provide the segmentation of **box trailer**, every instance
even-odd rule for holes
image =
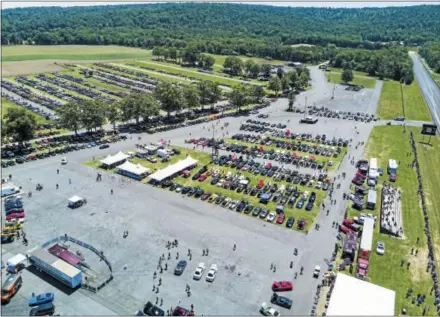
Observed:
[[[374,219],[370,218],[365,218],[363,228],[361,242],[360,244],[359,257],[366,259],[370,259],[369,258],[372,248],[373,239],[374,225],[375,224]]]
[[[367,209],[369,209],[374,210],[376,206],[377,198],[377,194],[375,190],[370,190],[368,191],[367,202]]]
[[[28,255],[30,261],[34,266],[71,288],[75,288],[82,284],[82,272],[78,269],[64,261],[54,256],[48,252],[44,249],[39,248]]]

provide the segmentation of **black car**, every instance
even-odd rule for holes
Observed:
[[[202,175],[199,173],[200,172],[196,173],[192,176],[192,180],[196,180]]]
[[[200,188],[197,188],[196,193],[195,191],[194,197],[197,198],[201,197],[204,193],[204,190]]]
[[[248,204],[245,208],[244,213],[248,214],[253,210],[254,206],[252,204]]]
[[[310,202],[306,205],[305,210],[307,211],[311,211],[313,207],[313,202]]]
[[[282,296],[278,295],[277,293],[273,293],[272,297],[271,298],[271,303],[288,309],[292,309],[291,308],[293,302],[289,298]]]
[[[99,149],[105,149],[110,147],[110,145],[108,144],[103,144],[99,146]]]
[[[293,227],[295,220],[296,219],[292,216],[288,217],[288,218],[286,222],[286,227],[290,228]]]
[[[252,215],[252,216],[256,216],[255,217],[259,215],[262,210],[262,208],[258,206],[253,210]]]
[[[188,194],[191,190],[192,188],[189,186],[185,186],[181,191],[182,194]]]
[[[34,308],[31,310],[29,315],[32,316],[40,316],[53,315],[55,311],[55,305],[51,302],[49,303],[43,304]]]
[[[180,276],[183,272],[185,269],[187,265],[187,262],[184,260],[180,260],[177,265],[175,269],[174,270],[174,275],[178,275]]]
[[[192,188],[191,188],[188,193],[187,196],[190,197],[192,196],[197,192],[198,188],[194,188],[196,187]]]
[[[241,201],[237,207],[236,211],[239,212],[244,211],[242,210],[246,207],[247,203],[246,201]]]
[[[312,192],[309,198],[309,202],[312,203],[314,203],[316,199],[316,193],[314,192]]]

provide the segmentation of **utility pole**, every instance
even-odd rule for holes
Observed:
[[[305,103],[304,108],[305,112],[304,113],[304,118],[307,114],[307,97],[305,97]]]
[[[330,99],[334,99],[335,93],[336,85],[335,83],[333,87],[332,98]]]

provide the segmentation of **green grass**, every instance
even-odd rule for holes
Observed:
[[[376,210],[372,212],[379,217],[381,196],[380,192],[383,181],[388,179],[386,172],[388,159],[393,158],[400,162],[397,181],[393,184],[402,191],[402,202],[404,229],[404,239],[398,239],[379,232],[379,224],[376,225],[373,244],[374,248],[379,240],[384,241],[386,246],[386,253],[382,257],[373,252],[370,259],[369,280],[384,287],[396,290],[396,309],[395,313],[400,315],[402,308],[406,308],[409,315],[421,315],[424,305],[418,306],[411,304],[411,299],[405,299],[407,288],[412,287],[414,293],[427,294],[427,303],[432,303],[432,297],[428,294],[433,284],[429,274],[425,273],[426,265],[427,246],[424,231],[424,221],[419,198],[417,194],[417,178],[415,169],[407,165],[413,158],[405,156],[411,151],[409,139],[409,130],[419,135],[419,128],[411,127],[407,128],[406,134],[403,133],[403,126],[380,126],[374,128],[368,141],[364,157],[369,158],[374,157],[378,158],[378,165],[384,169],[385,173],[378,182],[377,190],[379,199]],[[435,167],[438,160],[427,162],[421,161],[422,169],[432,175],[431,182],[425,182],[426,190],[432,194],[439,190],[439,173]],[[437,242],[439,237],[439,230],[440,220],[436,214],[431,232],[436,232]],[[408,271],[406,265],[401,268],[400,263],[402,259],[412,264]],[[419,249],[418,257],[410,254],[411,248]],[[349,207],[349,217],[360,214]],[[433,207],[440,204],[439,197],[436,202],[431,202]],[[434,151],[439,149],[439,143],[436,139]],[[426,315],[436,314],[432,308]],[[416,240],[420,236],[420,242],[416,246]],[[434,214],[433,209],[430,214]]]
[[[372,78],[367,78],[354,75],[354,78],[352,82],[349,82],[352,84],[365,86],[363,87],[367,88],[374,88],[376,83],[376,80]],[[341,73],[331,72],[326,72],[326,77],[329,82],[336,83],[338,84],[342,82],[341,77]]]
[[[382,119],[393,119],[398,116],[404,116],[408,120],[432,121],[428,108],[417,81],[415,80],[411,85],[402,85],[404,105],[404,111],[402,104],[402,95],[400,86],[401,84],[396,81],[386,80],[383,84],[378,110],[378,116]]]
[[[405,110],[405,117],[410,120],[428,121],[432,120],[429,110],[421,90],[417,81],[415,79],[411,85],[403,85],[404,104]]]
[[[393,119],[398,116],[403,116],[402,97],[400,87],[400,83],[395,81],[384,81],[381,93],[377,112],[377,116],[382,119]]]
[[[226,172],[230,171],[234,174],[238,172],[236,169],[210,164],[211,159],[208,152],[200,151],[176,146],[172,146],[181,150],[181,154],[172,156],[169,162],[162,163],[159,158],[157,163],[152,163],[144,159],[138,158],[129,159],[131,162],[140,164],[155,171],[163,168],[180,160],[185,158],[188,154],[199,161],[198,165],[199,167],[207,165],[210,171],[217,169]],[[173,181],[184,185],[195,186],[199,186],[207,192],[224,194],[232,199],[246,199],[255,206],[260,206],[263,208],[267,208],[271,211],[275,211],[277,204],[271,201],[268,205],[260,205],[258,197],[247,195],[226,189],[221,188],[210,184],[211,178],[209,178],[203,182],[194,181],[190,178],[184,178],[178,175]],[[319,210],[319,206],[327,194],[327,191],[316,190],[317,195],[315,205],[312,211],[308,212],[304,209],[290,208],[286,204],[285,211],[286,218],[293,215],[297,221],[303,217],[307,222],[306,231],[311,227]],[[272,179],[258,175],[257,176],[246,171],[241,171],[242,175],[249,177],[250,181],[250,186],[255,186],[260,179],[264,179],[265,183],[269,182],[274,183]],[[98,168],[100,164],[99,161],[103,158],[88,159],[83,164],[91,167]],[[313,188],[298,185],[297,187],[303,191],[314,191]],[[289,185],[284,181],[279,181],[277,185]],[[146,178],[143,182],[146,182],[150,179]],[[281,226],[285,228],[285,223]],[[115,173],[116,169],[111,170]],[[247,216],[243,212],[243,216]],[[296,226],[293,227],[296,231]]]
[[[267,60],[263,58],[257,57],[238,56],[236,57],[240,57],[245,63],[246,60],[251,59],[255,62],[261,64],[266,64],[264,63],[273,64],[283,64],[286,62],[279,60]],[[215,65],[219,65],[219,66],[223,67],[225,61],[228,56],[226,55],[206,54],[212,56],[215,58]]]
[[[78,45],[50,45],[46,46],[30,45],[19,45],[15,46],[2,46],[2,62],[13,61],[36,60],[53,59],[76,60],[95,60],[118,59],[145,58],[151,56],[151,50],[146,50],[138,48],[133,48],[118,46],[100,46]]]
[[[354,70],[352,71],[354,76],[363,76],[367,77],[376,78],[373,76],[369,76],[367,72],[357,71]],[[343,70],[344,69],[340,68],[328,67],[327,70],[328,70],[327,73],[329,72],[342,74]]]

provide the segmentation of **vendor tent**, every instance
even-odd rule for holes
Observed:
[[[165,168],[158,171],[148,176],[152,179],[157,181],[161,181],[172,176],[197,164],[198,160],[194,159],[190,156],[189,155],[186,159],[182,160],[179,161],[174,164],[170,165]]]
[[[113,155],[109,155],[104,159],[100,161],[103,167],[108,168],[113,168],[125,162],[129,157],[129,155],[125,154],[121,151],[116,154],[112,156]]]
[[[149,169],[145,167],[140,164],[134,164],[128,161],[117,167],[118,171],[117,172],[122,175],[130,177],[135,179],[140,180],[148,175],[150,169]]]

